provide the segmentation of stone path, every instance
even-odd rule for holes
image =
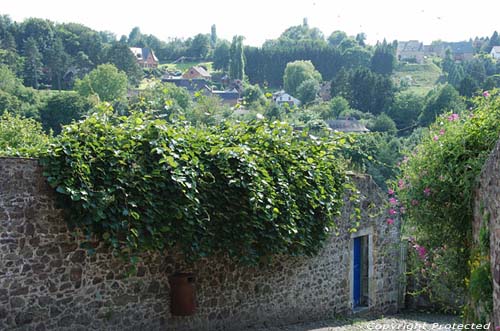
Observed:
[[[409,314],[403,314],[379,318],[377,319],[357,318],[306,323],[293,325],[254,329],[247,331],[360,331],[371,330],[382,331],[391,330],[412,331],[416,330],[423,331],[444,331],[459,330],[458,325],[460,322],[460,317],[449,315],[429,314],[423,313],[413,313]],[[455,327],[452,326],[455,322]]]

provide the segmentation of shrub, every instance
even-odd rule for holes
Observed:
[[[36,157],[41,153],[47,150],[51,138],[43,132],[41,124],[32,119],[28,119],[21,117],[18,115],[12,115],[8,113],[4,113],[3,115],[0,115],[0,156]]]

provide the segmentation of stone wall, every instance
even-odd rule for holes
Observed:
[[[134,275],[126,277],[127,265],[112,256],[105,248],[97,247],[96,254],[89,256],[85,250],[80,249],[78,235],[69,232],[63,219],[62,212],[55,207],[54,194],[45,181],[36,160],[26,159],[0,158],[0,330],[183,330],[237,330],[257,326],[276,325],[331,317],[352,312],[351,257],[353,233],[348,232],[348,221],[351,207],[344,208],[339,234],[331,237],[318,256],[311,258],[278,257],[272,264],[260,267],[240,267],[221,257],[198,262],[190,267],[168,254],[145,256]],[[357,178],[358,186],[365,197],[362,201],[363,213],[359,233],[370,235],[372,267],[370,271],[369,291],[370,295],[369,310],[375,313],[389,313],[397,310],[399,282],[399,224],[390,225],[386,223],[385,197],[369,178]],[[196,276],[197,313],[190,317],[175,317],[170,315],[168,276],[177,271],[192,271]]]
[[[493,285],[493,320],[496,326],[500,328],[500,139],[482,170],[479,180],[479,185],[475,195],[474,218],[474,224],[473,233],[476,241],[478,240],[479,230],[482,223],[489,222],[490,238],[490,256]]]

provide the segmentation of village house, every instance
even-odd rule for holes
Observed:
[[[450,49],[452,56],[455,61],[467,61],[473,59],[474,51],[472,42],[468,41],[464,41],[460,42],[440,42],[429,46],[425,46],[425,55],[435,55],[444,58],[448,49]]]
[[[287,93],[283,90],[276,92],[273,95],[273,102],[280,106],[284,104],[288,104],[290,106],[300,106],[301,102],[299,100]]]
[[[162,78],[162,82],[167,83],[172,83],[179,87],[183,87],[183,88],[187,89],[190,94],[193,94],[205,88],[209,88],[210,83],[208,80],[204,79],[186,79],[181,77],[177,77],[167,76],[169,77],[164,77]]]
[[[239,98],[240,96],[237,90],[236,89],[232,89],[232,90],[221,91],[217,90],[212,90],[210,91],[212,96],[216,96],[220,98],[222,103],[230,106],[234,106],[239,102]]]
[[[416,63],[423,64],[425,55],[424,48],[424,44],[416,40],[411,40],[409,41],[402,41],[398,42],[397,53],[397,57],[398,61],[414,62]]]
[[[200,66],[194,66],[190,68],[182,75],[182,78],[187,79],[204,79],[210,81],[212,77],[211,76],[206,69]]]
[[[499,60],[500,60],[500,46],[494,46],[491,51],[490,54],[494,59]]]
[[[159,62],[152,49],[148,48],[147,48],[130,47],[131,52],[133,53],[135,57],[138,64],[143,68],[157,68],[159,63]]]

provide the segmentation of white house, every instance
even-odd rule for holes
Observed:
[[[492,49],[490,54],[494,59],[499,60],[500,60],[500,46],[494,46]]]
[[[273,95],[273,100],[277,105],[281,105],[286,103],[290,106],[300,106],[300,100],[299,100],[282,90],[283,91],[275,92]]]

